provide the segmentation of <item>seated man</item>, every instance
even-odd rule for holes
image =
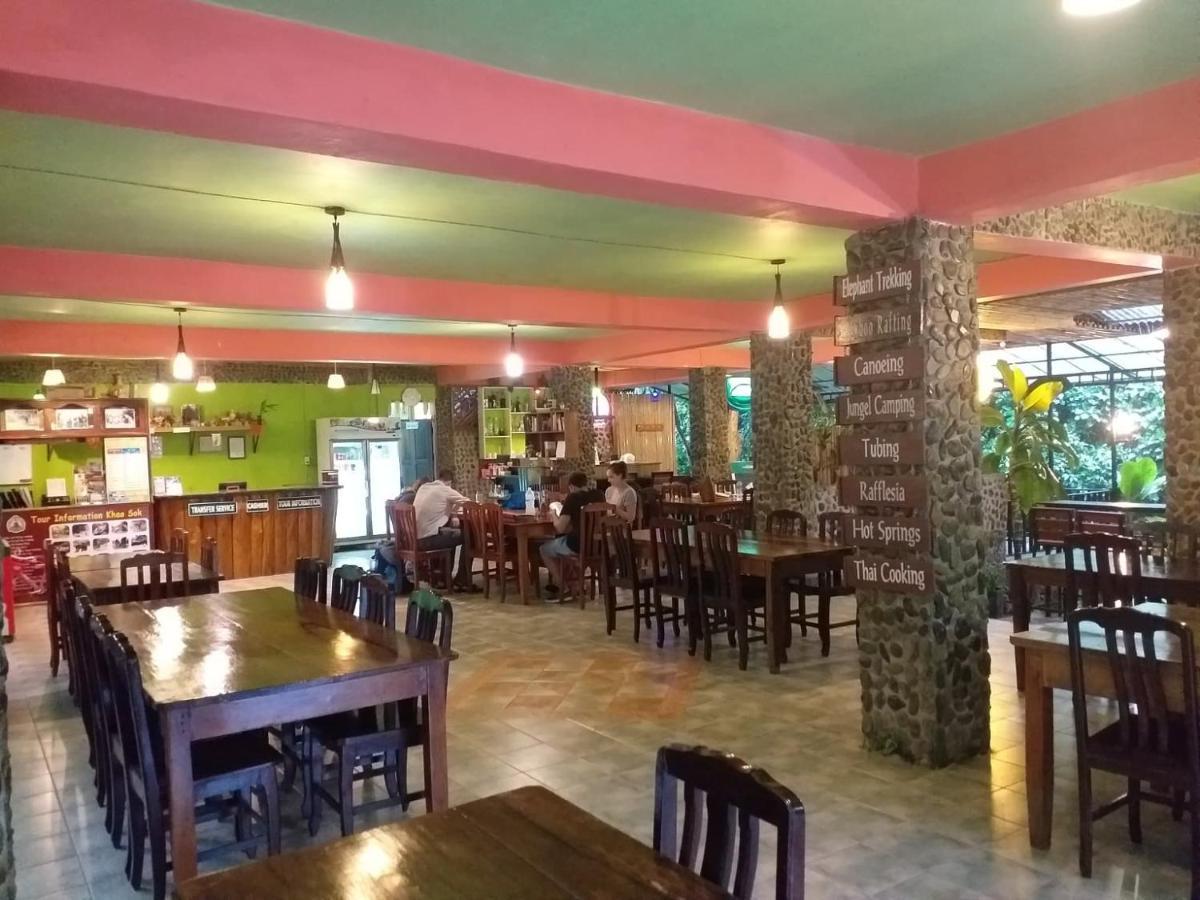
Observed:
[[[429,550],[461,547],[463,543],[462,533],[457,517],[462,505],[468,499],[452,486],[454,474],[451,469],[441,469],[436,480],[422,484],[416,492],[413,504],[417,528],[418,549]],[[459,553],[459,561],[455,576],[456,586],[470,587],[470,561],[467,553]]]
[[[429,483],[429,479],[425,477],[420,477],[411,485],[400,492],[396,499],[397,503],[410,505],[414,504],[416,495],[422,486]]]
[[[605,490],[604,501],[615,509],[616,515],[632,525],[637,518],[638,506],[638,496],[636,491],[628,482],[628,471],[627,464],[619,459],[609,465],[607,472],[609,487]]]
[[[577,557],[579,552],[583,507],[591,503],[604,501],[604,496],[600,491],[589,487],[589,479],[584,472],[574,472],[568,478],[568,495],[562,505],[561,511],[553,520],[554,529],[558,537],[542,545],[540,551],[543,562],[549,572],[554,583],[563,585],[562,560]],[[559,591],[553,584],[547,587],[547,593],[553,595]]]

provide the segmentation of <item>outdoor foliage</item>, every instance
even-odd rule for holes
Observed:
[[[1148,457],[1140,457],[1123,463],[1119,466],[1118,482],[1121,498],[1127,501],[1142,502],[1151,500],[1157,497],[1164,484],[1164,477],[1159,475],[1158,463]]]
[[[1162,468],[1165,451],[1164,395],[1161,381],[1118,384],[1111,404],[1108,384],[1072,385],[1055,405],[1055,413],[1063,423],[1079,458],[1079,467],[1062,473],[1065,490],[1071,492],[1094,491],[1110,491],[1114,489],[1109,424],[1116,409],[1131,412],[1141,420],[1141,427],[1131,440],[1117,445],[1117,463],[1139,457],[1150,457]]]

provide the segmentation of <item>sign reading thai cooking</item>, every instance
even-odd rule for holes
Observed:
[[[907,305],[876,311],[852,314],[835,318],[834,341],[837,346],[845,346],[889,339],[908,338],[919,335],[921,330],[921,319],[918,307]]]
[[[879,382],[913,380],[922,379],[924,372],[924,352],[922,347],[911,346],[903,348],[868,354],[853,354],[835,358],[835,379],[839,385],[848,386]]]
[[[928,493],[925,476],[843,476],[839,482],[840,503],[845,506],[905,507],[912,508],[923,504]]]
[[[834,302],[839,305],[850,305],[890,297],[909,295],[920,282],[920,269],[917,263],[894,265],[868,272],[834,277]]]
[[[924,417],[925,401],[922,391],[870,392],[838,397],[837,406],[837,421],[839,425],[847,425],[918,421]]]
[[[840,458],[842,465],[855,466],[890,465],[922,465],[925,461],[925,449],[923,436],[910,432],[872,432],[863,430],[842,434],[839,440]]]
[[[311,495],[313,496],[289,497],[281,497],[276,500],[276,509],[280,511],[315,508],[320,508],[322,505],[322,499],[320,495]]]
[[[929,557],[923,554],[913,557],[892,558],[862,552],[854,556],[845,558],[843,571],[847,582],[857,587],[866,587],[912,595],[921,595],[931,593],[934,587],[934,575],[932,563]]]
[[[928,548],[930,544],[930,529],[928,520],[922,517],[881,517],[846,514],[843,518],[843,534],[847,542],[857,547],[881,548],[911,551]]]

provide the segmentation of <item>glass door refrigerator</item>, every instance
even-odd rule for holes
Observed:
[[[399,494],[403,487],[422,477],[433,478],[434,472],[432,421],[424,420],[375,417],[348,419],[320,419],[316,420],[318,461],[321,470],[336,470],[340,487],[335,524],[335,541],[340,545],[370,543],[387,536],[386,502]]]

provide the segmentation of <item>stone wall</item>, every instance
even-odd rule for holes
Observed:
[[[689,370],[689,399],[691,475],[698,478],[706,476],[714,480],[729,479],[731,472],[728,431],[729,427],[728,404],[726,398],[726,370],[716,366]],[[756,494],[758,480],[756,476]]]
[[[978,324],[972,230],[916,218],[852,236],[846,242],[849,273],[915,261],[921,265],[921,282],[915,295],[922,308],[926,366],[925,467],[919,468],[876,467],[876,474],[926,474],[928,482],[935,590],[924,597],[870,590],[858,591],[863,729],[868,748],[897,754],[924,765],[941,766],[989,751],[989,658],[983,572],[986,550],[981,528],[980,429],[975,399],[975,362],[978,349]]]
[[[151,384],[158,376],[170,381],[170,362],[150,360],[120,360],[57,358],[54,364],[63,370],[68,384],[90,385],[111,383],[116,376],[125,384]],[[219,383],[301,383],[324,384],[332,368],[326,364],[303,364],[205,361],[205,371]],[[338,369],[344,376],[347,384],[368,384],[372,375],[382,384],[433,384],[436,380],[434,368],[417,366],[345,364],[339,363]],[[44,371],[49,365],[49,358],[0,359],[0,383],[40,383]]]
[[[812,343],[808,334],[795,334],[785,340],[774,340],[761,333],[751,335],[752,420],[754,433],[755,512],[758,526],[763,528],[768,513],[779,508],[805,513],[815,534],[816,529],[811,434],[812,396]]]
[[[479,464],[478,389],[471,387],[439,385],[436,392],[435,411],[435,450],[438,469],[453,468],[455,475],[454,483],[458,490],[471,498],[479,488]]]
[[[578,454],[562,460],[562,466],[569,471],[579,470],[590,472],[595,461],[596,437],[592,422],[592,404],[593,368],[585,366],[565,366],[548,369],[545,381],[557,404],[577,414],[579,425],[579,443]]]
[[[1163,306],[1164,324],[1170,331],[1165,344],[1165,437],[1166,501],[1168,518],[1192,525],[1200,525],[1200,386],[1196,374],[1200,369],[1200,266],[1168,270],[1164,275]]]
[[[7,678],[9,671],[9,664],[3,643],[0,641],[0,900],[13,900],[16,896],[16,876],[13,843],[12,808],[12,782],[11,757],[8,739],[8,709]],[[0,562],[9,552],[7,545],[0,542]],[[0,607],[4,601],[2,584],[0,586]],[[0,623],[0,632],[6,631],[6,623]]]

